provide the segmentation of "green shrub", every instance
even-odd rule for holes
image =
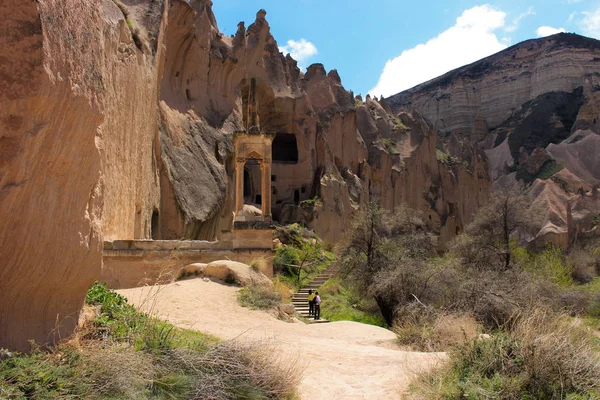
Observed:
[[[351,321],[383,327],[387,326],[374,299],[370,296],[361,295],[360,293],[350,287],[344,287],[339,278],[331,278],[319,290],[322,299],[321,312],[322,317],[331,321]]]
[[[549,244],[543,252],[531,256],[531,257],[524,267],[526,269],[544,277],[563,287],[569,286],[573,283],[572,274],[572,269],[569,260],[565,258],[562,249]]]

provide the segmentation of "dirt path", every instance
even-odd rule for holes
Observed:
[[[301,399],[384,399],[399,398],[401,392],[405,390],[412,375],[443,360],[444,354],[407,352],[396,349],[394,342],[395,335],[386,329],[352,322],[340,322],[310,325],[284,322],[264,312],[250,310],[237,305],[237,288],[199,279],[193,279],[162,286],[120,290],[132,303],[181,327],[194,329],[226,339],[240,338],[267,339],[276,344],[286,356],[297,357],[305,369],[299,389]]]

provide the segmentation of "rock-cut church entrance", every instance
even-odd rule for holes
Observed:
[[[244,181],[243,190],[244,204],[254,205],[254,206],[262,210],[262,192],[261,169],[258,160],[251,158],[246,161],[244,168]]]

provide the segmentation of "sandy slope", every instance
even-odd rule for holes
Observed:
[[[179,326],[199,330],[226,339],[238,338],[267,339],[275,343],[285,357],[298,358],[305,369],[299,390],[302,399],[383,399],[398,398],[407,385],[413,373],[436,364],[444,358],[444,354],[432,354],[400,351],[393,345],[394,333],[381,328],[352,322],[341,322],[311,325],[283,322],[264,312],[250,310],[239,306],[236,297],[238,288],[200,279],[194,279],[157,287],[120,290],[131,302],[164,318]]]

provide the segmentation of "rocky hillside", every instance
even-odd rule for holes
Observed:
[[[492,176],[497,187],[519,181],[530,188],[536,199],[547,211],[547,222],[539,237],[566,246],[580,230],[589,229],[594,215],[600,211],[600,201],[594,188],[600,185],[600,47],[600,41],[572,34],[558,34],[545,38],[526,41],[489,57],[451,72],[387,99],[393,110],[416,110],[434,126],[443,140],[453,148],[459,143],[467,143],[479,146],[484,149],[490,161]]]
[[[275,134],[271,183],[274,218],[280,222],[301,221],[313,227],[328,243],[340,239],[358,206],[376,195],[390,209],[404,202],[424,212],[426,220],[441,233],[442,242],[458,233],[491,191],[486,154],[463,145],[462,160],[448,155],[450,150],[438,142],[434,129],[414,112],[392,113],[387,105],[369,98],[364,102],[345,90],[335,69],[327,73],[322,65],[312,65],[304,75],[293,59],[280,53],[262,10],[248,28],[240,22],[237,33],[229,38],[219,31],[209,0],[81,0],[76,6],[69,0],[4,0],[0,5],[4,25],[0,32],[0,294],[0,347],[27,350],[29,338],[41,343],[54,342],[74,331],[86,288],[100,275],[103,239],[215,239],[232,225],[234,164],[231,135],[247,126],[245,111],[252,78],[256,83],[261,129]],[[253,166],[248,165],[248,201],[259,203]]]

